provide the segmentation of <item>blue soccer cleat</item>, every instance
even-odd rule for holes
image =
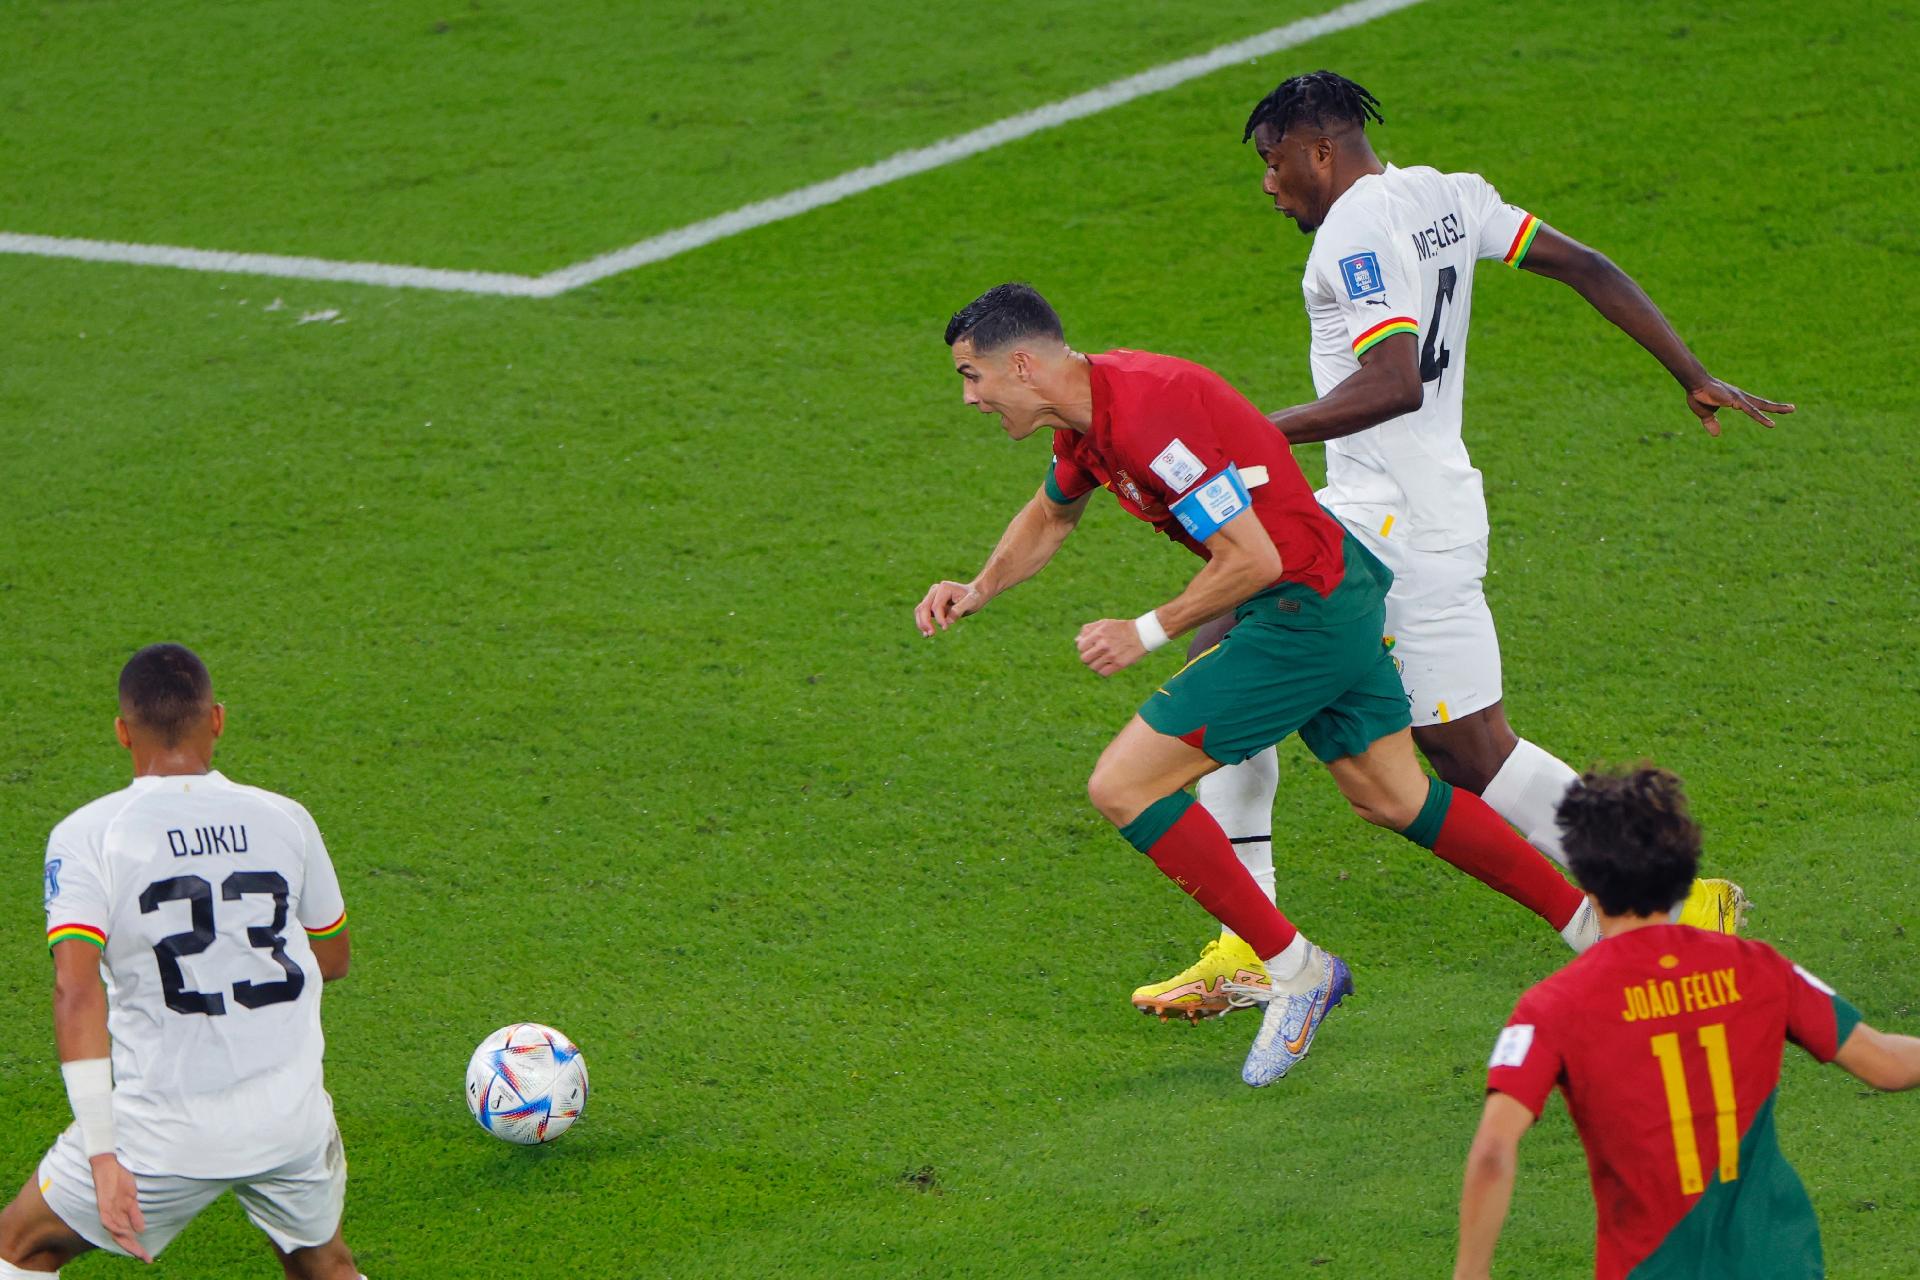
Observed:
[[[1341,958],[1314,946],[1300,975],[1288,983],[1275,982],[1266,1004],[1263,1020],[1243,1066],[1242,1078],[1249,1086],[1264,1087],[1284,1077],[1307,1053],[1317,1031],[1330,1011],[1354,990],[1350,969]]]

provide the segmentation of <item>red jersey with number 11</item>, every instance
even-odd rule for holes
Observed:
[[[1657,925],[1604,940],[1523,996],[1491,1056],[1488,1088],[1511,1095],[1538,1115],[1557,1083],[1587,1151],[1597,1214],[1596,1276],[1601,1280],[1726,1276],[1808,1279],[1825,1275],[1817,1227],[1806,1191],[1778,1148],[1772,1116],[1784,1044],[1791,1040],[1824,1063],[1833,1059],[1860,1015],[1827,986],[1764,944],[1679,925]]]

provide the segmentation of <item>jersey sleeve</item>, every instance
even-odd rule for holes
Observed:
[[[44,895],[48,948],[65,940],[83,941],[104,949],[111,910],[99,864],[92,852],[60,828],[56,828],[49,840],[44,866]]]
[[[346,909],[335,869],[316,824],[304,806],[295,805],[296,819],[304,841],[304,881],[298,903],[297,918],[311,939],[331,938],[346,928]]]
[[[1317,236],[1325,241],[1320,273],[1320,291],[1333,300],[1344,322],[1354,356],[1358,359],[1383,340],[1401,333],[1419,334],[1420,276],[1405,237],[1395,234],[1385,220],[1369,212],[1343,218],[1338,229],[1323,227]],[[1324,246],[1315,244],[1317,255]]]
[[[1516,267],[1520,266],[1541,224],[1534,215],[1502,201],[1497,190],[1480,175],[1460,172],[1451,176],[1465,206],[1470,210],[1475,230],[1476,257],[1481,260],[1496,259]]]
[[[1862,1018],[1857,1009],[1822,980],[1798,965],[1782,959],[1782,965],[1787,968],[1786,982],[1788,995],[1787,1036],[1821,1063],[1831,1062]]]
[[[1523,1104],[1538,1119],[1563,1071],[1564,1059],[1553,1028],[1530,992],[1522,998],[1497,1040],[1489,1060],[1487,1090],[1507,1094]]]
[[[1063,433],[1056,431],[1053,444],[1054,454],[1044,481],[1044,488],[1048,498],[1057,504],[1064,505],[1074,502],[1100,486],[1098,480],[1070,457],[1065,451],[1070,448],[1070,442],[1063,438]]]

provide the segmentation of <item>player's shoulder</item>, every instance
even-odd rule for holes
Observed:
[[[1539,1023],[1556,1022],[1570,1016],[1578,1019],[1580,1008],[1595,985],[1596,974],[1591,965],[1585,964],[1590,952],[1575,958],[1559,970],[1538,981],[1524,991],[1515,1005],[1515,1020]]]
[[[1658,936],[1682,963],[1692,968],[1725,965],[1783,971],[1792,968],[1792,962],[1766,942],[1684,925],[1660,926]]]
[[[50,835],[50,844],[71,845],[84,844],[103,833],[113,822],[141,797],[144,790],[136,783],[99,797],[77,808],[55,825]]]
[[[1227,385],[1221,375],[1199,363],[1176,356],[1128,349],[1115,349],[1089,358],[1104,372],[1111,387],[1119,394],[1116,398],[1129,401],[1197,390],[1209,390]]]
[[[263,787],[238,782],[219,774],[214,773],[211,777],[232,794],[297,824],[312,824],[314,819],[303,804],[289,796]]]

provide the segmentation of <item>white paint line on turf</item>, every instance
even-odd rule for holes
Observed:
[[[266,254],[213,251],[169,246],[63,238],[0,232],[0,253],[124,263],[201,271],[512,296],[547,296],[557,290],[543,287],[539,278],[510,274],[462,271]]]
[[[922,148],[901,152],[870,166],[650,238],[618,250],[538,276],[467,271],[29,235],[0,232],[0,252],[171,267],[183,269],[520,297],[552,296],[731,237],[972,156],[1059,125],[1091,116],[1239,63],[1263,57],[1418,4],[1422,0],[1357,0],[1187,59],[1172,62]]]

